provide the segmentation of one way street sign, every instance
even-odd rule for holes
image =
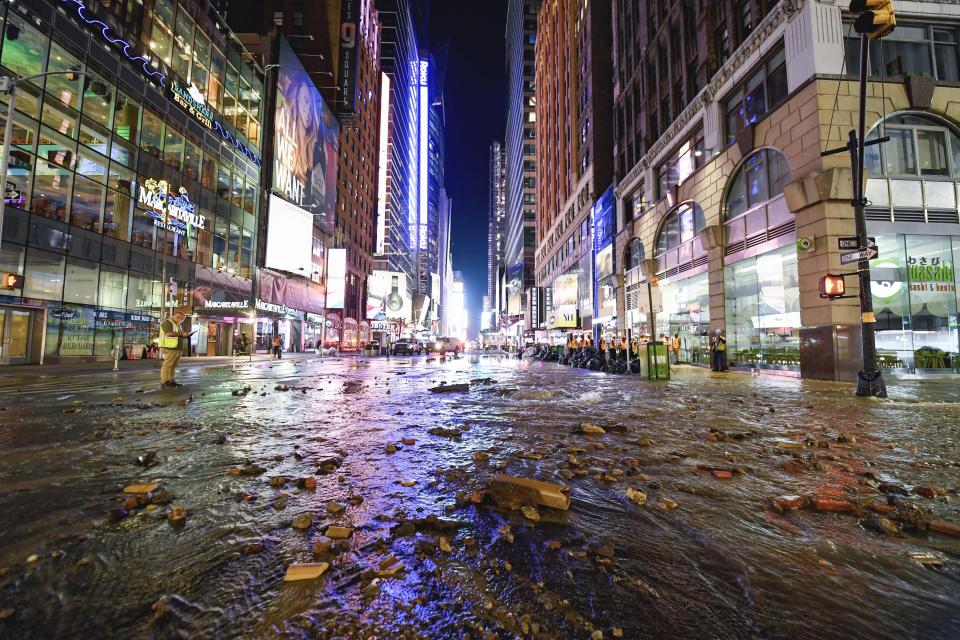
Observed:
[[[842,265],[846,265],[857,262],[861,260],[871,260],[877,257],[879,253],[875,247],[871,247],[858,251],[850,252],[841,254],[841,258],[840,261]]]

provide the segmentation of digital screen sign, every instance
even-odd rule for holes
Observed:
[[[313,251],[313,218],[310,212],[298,207],[275,195],[271,195],[268,217],[268,225],[265,267],[307,277],[311,276]]]
[[[311,211],[324,231],[333,233],[336,198],[339,124],[286,39],[281,38],[279,44],[279,67],[277,76],[277,95],[275,115],[273,191],[285,199]]]

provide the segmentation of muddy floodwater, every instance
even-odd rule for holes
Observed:
[[[949,534],[960,519],[960,382],[890,382],[890,399],[854,399],[851,386],[678,368],[670,382],[661,383],[498,357],[470,357],[313,360],[183,370],[180,390],[160,391],[155,372],[0,380],[0,638],[781,638],[960,638],[960,539]],[[570,486],[570,510],[501,508],[481,492],[500,473]],[[330,566],[316,579],[283,582],[289,565],[323,562]],[[467,391],[433,393],[430,387],[473,382]]]

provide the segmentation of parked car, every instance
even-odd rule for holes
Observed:
[[[460,339],[451,337],[439,337],[427,347],[428,352],[432,352],[444,354],[449,353],[457,354],[464,352],[464,343]]]
[[[406,355],[421,354],[423,350],[422,346],[416,341],[406,339],[402,339],[393,344],[392,351],[392,355]]]

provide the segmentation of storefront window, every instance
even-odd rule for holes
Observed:
[[[84,260],[69,259],[66,266],[66,277],[64,289],[64,302],[91,305],[97,305],[97,297],[99,273],[98,264]]]
[[[726,266],[724,275],[727,337],[731,362],[758,366],[799,367],[799,333],[800,327],[799,284],[796,251],[792,245]]]
[[[682,350],[681,357],[692,362],[709,362],[708,332],[710,319],[709,308],[709,288],[708,273],[672,282],[658,285],[657,289],[661,302],[660,309],[656,314],[656,338],[665,335],[679,334]]]
[[[196,144],[188,137],[184,143],[183,166],[183,174],[192,179],[198,181],[200,180],[201,148],[198,143]]]
[[[101,308],[117,309],[124,310],[127,297],[127,274],[125,270],[120,270],[102,265],[100,273],[98,303]]]
[[[60,301],[63,293],[64,265],[64,256],[62,255],[36,249],[31,249],[27,253],[24,275],[24,281],[23,298],[29,298]]]
[[[960,237],[907,235],[877,236],[879,257],[871,262],[871,291],[873,295],[876,318],[878,356],[881,367],[932,370],[950,370],[960,366],[957,353],[960,348],[957,324],[957,284],[956,261],[960,255]]]

